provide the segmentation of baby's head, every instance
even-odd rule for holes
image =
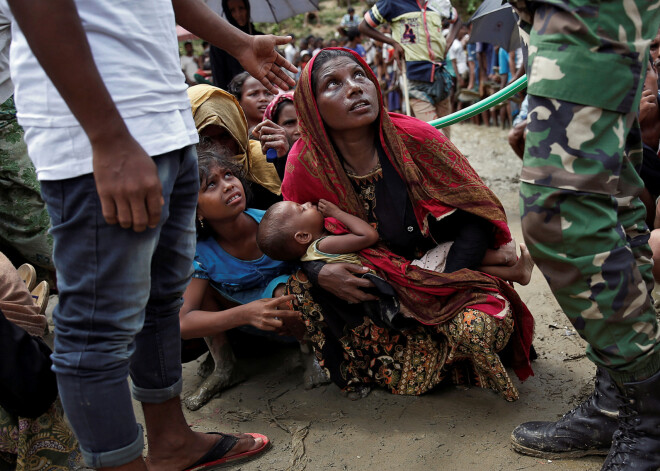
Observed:
[[[265,213],[259,225],[257,235],[257,242],[262,252],[274,260],[290,261],[300,259],[305,253],[309,245],[323,235],[324,229],[324,217],[317,207],[309,202],[302,205],[291,201],[283,201],[272,205]]]

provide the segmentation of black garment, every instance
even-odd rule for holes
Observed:
[[[235,58],[225,51],[221,49],[211,45],[209,51],[209,55],[213,80],[215,86],[227,91],[227,86],[236,75],[244,71],[243,67]],[[253,35],[261,35],[264,34],[254,29],[253,25],[251,24],[243,28],[237,27],[244,32]]]
[[[406,185],[379,145],[378,150],[379,159],[382,169],[382,178],[375,182],[375,199],[377,203],[372,214],[368,214],[369,222],[376,223],[381,240],[386,243],[392,252],[410,260],[420,258],[429,250],[443,242],[450,241],[454,242],[448,254],[445,272],[453,272],[464,268],[477,269],[480,265],[487,250],[494,244],[494,227],[484,219],[461,210],[457,210],[438,221],[429,219],[430,237],[424,237],[417,222]],[[305,262],[303,268],[313,284],[317,285],[319,273],[325,262]]]
[[[643,148],[643,159],[641,167],[638,171],[643,181],[645,186],[649,191],[654,199],[660,195],[660,158],[657,153],[657,152],[644,143]]]
[[[262,210],[266,210],[274,204],[283,200],[283,196],[274,194],[264,187],[254,182],[249,182],[250,199],[248,207]]]
[[[51,370],[50,349],[40,338],[31,336],[23,329],[10,322],[0,310],[0,406],[11,414],[22,417],[35,418],[44,414],[55,400],[58,393],[55,375]]]
[[[244,71],[244,69],[236,59],[225,51],[212,45],[209,54],[214,85],[226,91],[228,85],[234,76]]]

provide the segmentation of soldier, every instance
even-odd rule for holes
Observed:
[[[644,185],[634,167],[641,162],[642,150],[637,114],[648,58],[648,48],[660,25],[660,3],[643,0],[592,2],[583,0],[510,1],[520,15],[523,35],[529,37],[529,120],[521,182],[522,229],[530,250],[561,306],[581,336],[588,341],[587,354],[597,367],[595,390],[589,399],[554,422],[532,422],[519,425],[512,433],[513,448],[522,453],[545,458],[575,457],[591,454],[608,454],[602,470],[656,470],[660,465],[660,349],[658,324],[650,295],[653,286],[652,267],[644,207],[639,197]]]

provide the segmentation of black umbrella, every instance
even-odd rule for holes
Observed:
[[[502,0],[485,0],[476,11],[469,21],[472,26],[469,43],[482,42],[486,42],[494,45],[498,45],[508,51],[512,51],[521,46],[517,23],[517,17],[509,3],[502,4]]]

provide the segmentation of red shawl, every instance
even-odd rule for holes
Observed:
[[[484,218],[492,223],[496,245],[500,246],[511,240],[504,211],[498,199],[482,181],[466,159],[444,135],[428,124],[415,118],[384,111],[378,83],[370,68],[357,54],[350,51],[376,86],[379,94],[380,112],[378,120],[380,141],[387,156],[406,184],[419,226],[425,236],[429,236],[428,217],[441,218],[457,208]],[[465,269],[452,273],[438,273],[412,266],[409,261],[391,252],[382,243],[359,252],[364,265],[373,269],[394,287],[406,312],[425,324],[440,324],[448,321],[468,306],[496,316],[505,309],[506,300],[510,301],[516,328],[511,340],[514,347],[514,369],[521,380],[533,374],[529,360],[529,351],[533,335],[533,317],[510,284],[483,273]],[[294,97],[302,135],[290,151],[282,186],[283,199],[301,203],[326,199],[348,212],[366,220],[365,210],[348,177],[327,134],[312,91],[311,72],[314,62],[313,58],[303,71]],[[347,232],[340,223],[331,219],[326,227],[333,233]]]

